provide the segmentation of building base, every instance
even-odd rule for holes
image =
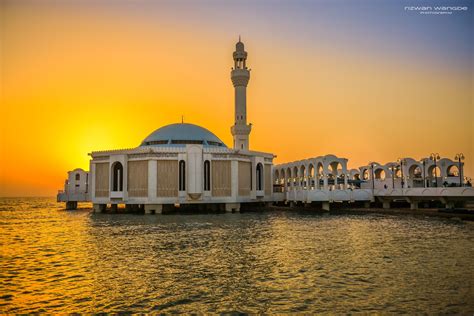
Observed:
[[[225,211],[228,212],[240,212],[240,203],[226,203],[225,206]]]
[[[322,202],[322,210],[326,211],[330,211],[330,203],[328,202]]]
[[[144,205],[144,213],[147,214],[162,214],[163,209],[163,205],[161,204],[148,204]]]
[[[66,210],[76,210],[77,208],[77,201],[67,201],[66,204]]]
[[[105,204],[93,204],[93,212],[96,213],[101,213],[105,212],[106,208],[107,205]]]

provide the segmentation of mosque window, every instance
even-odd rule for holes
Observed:
[[[218,142],[212,141],[207,141],[208,145],[213,146],[223,146],[223,144]]]
[[[256,186],[258,191],[263,190],[263,167],[261,163],[259,163],[257,164],[256,173]]]
[[[199,140],[172,140],[171,143],[174,144],[203,144],[203,141]]]
[[[112,167],[112,176],[113,174],[112,185],[113,191],[123,191],[123,167],[121,163],[119,162],[115,162]]]
[[[204,191],[210,191],[210,161],[208,160],[207,159],[204,163]]]
[[[145,145],[153,145],[168,144],[168,140],[157,140],[155,141],[149,141],[145,142]]]
[[[78,172],[75,176],[75,180],[78,181],[80,180],[80,175]]]
[[[185,183],[186,180],[185,175],[185,162],[184,160],[180,160],[179,163],[179,191],[185,191],[186,184]]]

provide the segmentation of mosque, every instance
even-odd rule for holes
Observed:
[[[95,211],[104,211],[107,205],[116,208],[118,204],[124,204],[129,208],[143,209],[145,213],[161,213],[164,207],[177,207],[187,204],[195,204],[219,210],[239,211],[241,203],[272,202],[272,169],[274,154],[250,150],[249,141],[252,125],[247,123],[246,90],[250,77],[250,72],[246,64],[247,54],[240,38],[233,53],[234,66],[231,72],[231,78],[235,92],[235,121],[231,129],[234,145],[230,148],[210,131],[203,127],[186,123],[171,124],[157,129],[145,138],[137,148],[91,152],[90,173],[80,169],[70,172],[63,195],[73,195],[74,191],[81,195],[75,200],[87,199],[86,194],[90,196]],[[75,208],[78,202],[69,197],[70,208]]]
[[[231,80],[235,90],[234,123],[231,127],[233,145],[231,149],[215,135],[204,127],[186,123],[171,124],[157,129],[145,138],[138,147],[130,149],[108,150],[91,152],[90,172],[80,169],[70,171],[63,190],[58,193],[57,202],[66,202],[66,209],[75,209],[78,202],[92,201],[94,212],[104,212],[108,205],[113,211],[120,204],[130,211],[149,213],[160,213],[190,205],[195,209],[208,209],[232,212],[239,211],[242,205],[253,203],[318,204],[327,211],[331,203],[345,203],[364,202],[367,206],[379,201],[385,209],[390,207],[390,203],[402,201],[409,203],[414,210],[419,204],[437,200],[451,207],[456,203],[474,200],[474,191],[467,177],[463,177],[464,155],[458,154],[453,160],[434,154],[419,161],[411,158],[403,158],[385,165],[374,162],[356,169],[348,169],[348,159],[329,155],[290,162],[273,166],[274,154],[251,150],[249,139],[252,125],[247,123],[246,90],[250,77],[244,45],[239,38],[233,53],[234,66],[231,71]]]

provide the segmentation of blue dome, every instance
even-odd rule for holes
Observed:
[[[178,146],[183,147],[187,144],[201,144],[205,146],[221,147],[228,148],[218,137],[208,130],[202,127],[193,124],[181,123],[167,125],[156,130],[143,140],[140,146],[163,146],[161,147]]]

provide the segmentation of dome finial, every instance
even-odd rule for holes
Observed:
[[[184,121],[184,115],[181,115],[181,122],[183,125]]]
[[[241,35],[239,33],[239,42],[241,42]]]

